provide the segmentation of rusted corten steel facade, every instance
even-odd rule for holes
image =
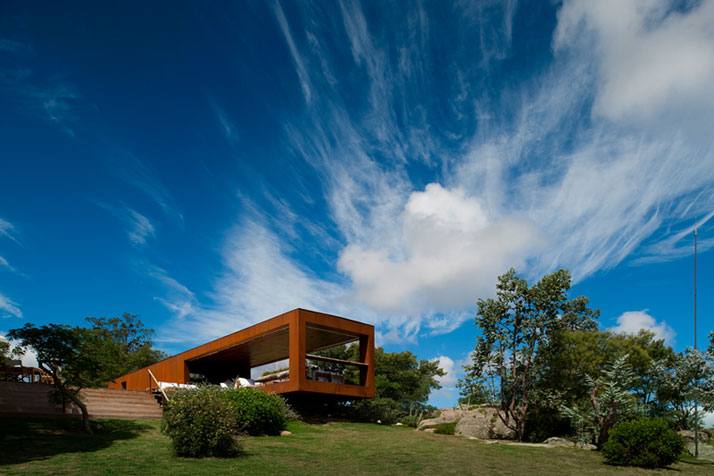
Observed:
[[[288,393],[325,394],[343,398],[370,398],[374,396],[374,326],[336,316],[302,309],[296,309],[181,353],[144,368],[117,378],[108,384],[108,388],[124,388],[128,390],[145,390],[156,385],[152,382],[149,369],[159,381],[184,384],[190,382],[190,373],[204,374],[210,382],[216,383],[239,376],[249,378],[252,367],[289,359],[289,377],[287,381],[268,383],[259,388],[265,391],[282,394]],[[308,379],[306,369],[306,354],[334,346],[359,341],[360,357],[360,385],[329,382]]]

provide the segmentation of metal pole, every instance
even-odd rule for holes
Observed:
[[[694,232],[694,349],[697,350],[697,230],[695,227]],[[698,402],[697,389],[695,388],[695,407],[694,411],[695,427],[694,431],[695,441],[695,457],[698,457]],[[695,387],[698,383],[698,376],[695,376]]]

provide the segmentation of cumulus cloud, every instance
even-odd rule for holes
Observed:
[[[463,189],[448,190],[437,184],[429,184],[424,191],[411,194],[399,219],[402,246],[396,255],[390,255],[388,247],[367,248],[357,244],[349,244],[340,254],[338,268],[352,279],[356,299],[379,311],[417,313],[432,311],[455,311],[473,303],[475,294],[491,294],[494,284],[493,277],[512,266],[521,267],[526,258],[543,243],[536,225],[528,220],[506,219],[491,222],[477,199],[466,195]]]
[[[659,322],[653,317],[647,313],[647,309],[640,311],[630,311],[624,313],[617,318],[617,326],[607,329],[616,333],[635,334],[642,330],[646,330],[654,333],[656,339],[663,339],[670,345],[674,342],[675,333],[673,329],[663,321]]]
[[[431,359],[431,361],[439,360],[439,367],[445,371],[446,375],[436,378],[442,388],[432,391],[429,400],[431,404],[435,404],[439,406],[452,406],[457,402],[459,392],[456,386],[458,379],[463,377],[464,373],[463,366],[472,364],[471,354],[468,354],[465,358],[456,360],[444,355]]]

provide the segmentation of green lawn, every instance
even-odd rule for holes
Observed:
[[[345,474],[352,476],[374,474],[397,475],[403,474],[434,475],[606,475],[674,474],[671,469],[656,471],[606,466],[598,453],[576,450],[489,445],[482,442],[456,437],[419,432],[407,428],[355,423],[335,423],[319,426],[294,421],[288,428],[295,434],[284,437],[254,437],[244,439],[245,455],[234,459],[211,459],[196,460],[175,458],[170,455],[168,439],[158,431],[158,421],[98,421],[99,428],[94,436],[81,434],[77,420],[0,418],[0,475],[191,475],[324,475]],[[714,475],[714,464],[687,459],[673,467],[678,475]]]

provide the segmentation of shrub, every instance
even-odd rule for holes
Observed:
[[[170,437],[172,450],[176,456],[197,458],[210,456],[225,457],[234,456],[240,452],[240,440],[235,436],[236,418],[227,403],[222,397],[223,391],[219,388],[208,386],[202,386],[197,389],[181,390],[176,393],[171,400],[165,403],[161,427],[162,431]]]
[[[416,428],[423,419],[424,419],[422,414],[411,414],[413,415],[408,415],[401,418],[400,421],[403,425],[411,427]]]
[[[277,396],[280,398],[283,408],[283,412],[284,416],[287,421],[296,421],[301,420],[301,416],[295,409],[288,401],[287,399],[281,396]]]
[[[378,420],[385,424],[392,424],[397,422],[402,412],[398,403],[390,398],[374,398],[357,401],[351,407],[351,416],[356,419],[366,421],[370,421],[374,422]]]
[[[434,427],[434,433],[438,434],[447,435],[454,435],[456,426],[459,421],[454,421],[456,422],[444,423],[439,424]]]
[[[684,441],[682,437],[669,427],[666,421],[659,419],[648,419],[644,418],[619,424],[610,431],[609,438],[602,448],[603,455],[608,463],[615,465],[637,466],[647,468],[657,468],[666,466],[676,462],[684,448]]]
[[[276,395],[249,388],[230,389],[223,393],[223,397],[229,404],[237,420],[237,427],[251,435],[276,435],[286,428],[285,404],[282,398]]]

